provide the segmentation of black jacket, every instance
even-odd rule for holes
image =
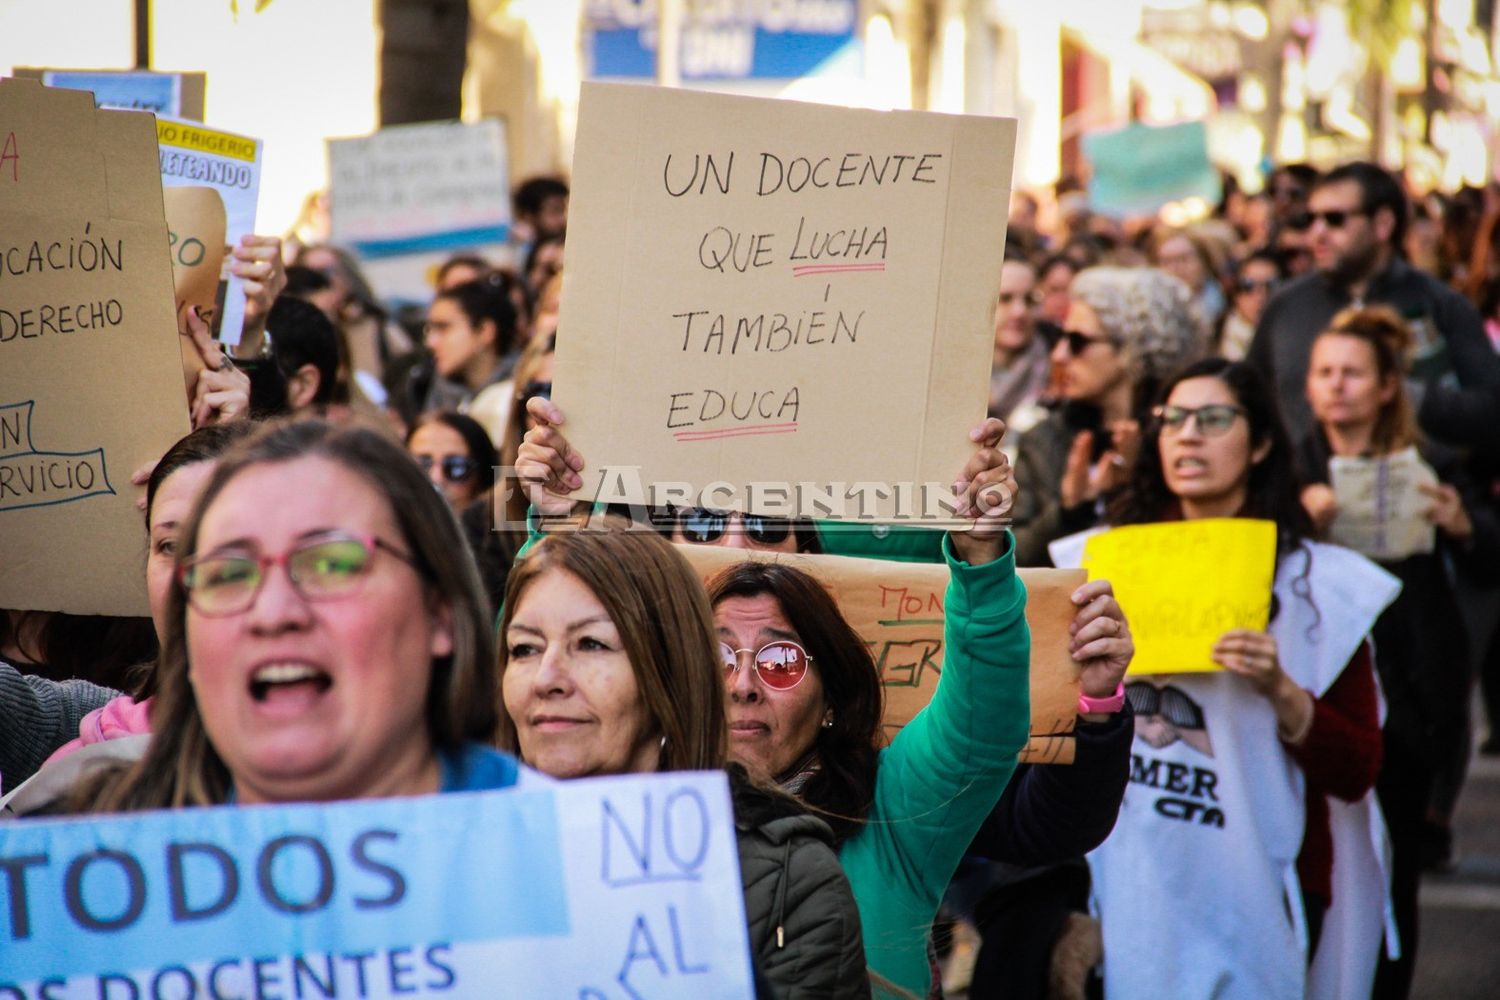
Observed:
[[[1135,718],[1128,700],[1119,713],[1102,723],[1079,722],[1075,730],[1075,757],[1073,765],[1019,765],[999,802],[972,841],[968,854],[1022,869],[1059,863],[1086,854],[1104,841],[1113,829],[1128,781]]]
[[[1500,356],[1492,349],[1476,309],[1456,291],[1398,258],[1370,282],[1365,303],[1389,305],[1408,320],[1417,336],[1419,348],[1411,375],[1419,422],[1430,436],[1460,446],[1500,450]],[[1296,442],[1311,432],[1314,422],[1304,394],[1312,344],[1338,311],[1354,304],[1349,292],[1316,271],[1297,279],[1275,294],[1266,306],[1246,360],[1272,380],[1291,439]]]
[[[751,953],[761,1000],[868,1000],[871,994],[858,912],[850,887],[834,850],[832,830],[793,798],[753,786],[737,765],[729,768]]]
[[[1418,449],[1441,481],[1458,489],[1475,529],[1467,545],[1458,545],[1439,531],[1435,551],[1380,564],[1400,579],[1403,588],[1394,602],[1381,614],[1371,632],[1375,645],[1375,664],[1388,709],[1384,729],[1386,743],[1398,752],[1437,764],[1448,759],[1466,730],[1470,676],[1468,635],[1445,560],[1451,560],[1457,570],[1475,581],[1493,581],[1500,558],[1500,525],[1493,508],[1465,472],[1455,452],[1433,445]],[[1300,479],[1308,483],[1329,483],[1330,448],[1321,430],[1316,428],[1298,443],[1295,455]]]

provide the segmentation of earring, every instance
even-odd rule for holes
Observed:
[[[834,723],[832,717],[823,719],[821,724],[822,728],[827,729],[833,728]]]

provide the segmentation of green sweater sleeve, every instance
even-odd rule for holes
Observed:
[[[926,941],[942,894],[971,840],[1002,794],[1028,736],[1030,634],[1024,615],[1026,594],[1015,568],[1013,538],[1004,557],[979,567],[957,560],[946,537],[942,551],[951,573],[945,601],[944,668],[932,700],[880,754],[873,807],[864,827],[844,844],[840,855],[860,909],[868,965],[883,977],[918,996],[927,996],[929,981]]]

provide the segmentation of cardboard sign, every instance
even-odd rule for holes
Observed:
[[[0,884],[1,995],[52,998],[424,996],[599,998],[753,997],[737,850],[726,781],[722,772],[685,772],[555,783],[544,788],[329,804],[164,811],[86,821],[32,821],[0,825],[0,863],[13,877]]]
[[[994,300],[1003,250],[1016,122],[911,112],[876,112],[647,87],[585,83],[580,106],[560,329],[555,398],[568,417],[568,438],[589,460],[579,498],[752,510],[767,514],[900,520],[945,510],[954,476],[973,451],[967,434],[986,414]]]
[[[189,431],[173,305],[173,288],[153,120],[147,113],[99,110],[83,91],[47,88],[31,80],[0,80],[0,553],[0,607],[141,616],[147,612],[143,573],[144,533],[129,476]]]
[[[1213,205],[1222,195],[1220,176],[1209,160],[1206,127],[1201,121],[1167,126],[1129,125],[1122,129],[1083,135],[1083,151],[1090,161],[1089,202],[1094,211],[1117,216],[1151,215],[1168,203],[1196,196]]]
[[[1222,633],[1234,629],[1266,630],[1275,571],[1276,528],[1274,522],[1239,518],[1224,518],[1125,526],[1090,536],[1084,543],[1083,562],[1090,579],[1108,578],[1130,625],[1137,652],[1127,673],[1131,675],[1213,671],[1221,669],[1209,656]]]
[[[15,76],[37,78],[50,86],[92,91],[97,107],[123,110],[147,110],[159,115],[203,121],[206,77],[203,72],[165,73],[134,70],[73,70],[30,68],[16,68]]]
[[[199,299],[178,299],[179,311],[189,303],[199,305],[217,339],[230,346],[240,343],[244,319],[245,299],[242,279],[229,274],[230,250],[242,236],[254,233],[259,187],[262,143],[258,140],[210,129],[188,122],[157,117],[162,183],[166,189],[185,188],[197,194],[170,197],[166,202],[173,266],[181,283],[185,271],[213,278],[214,293],[206,304]]]
[[[1414,554],[1434,551],[1436,526],[1425,516],[1434,501],[1418,489],[1419,485],[1437,485],[1437,477],[1433,470],[1421,459],[1415,447],[1410,447],[1380,459],[1335,457],[1330,458],[1330,480],[1338,505],[1338,512],[1330,527],[1328,540],[1378,560],[1397,560]]]
[[[885,695],[884,727],[891,736],[929,703],[942,672],[944,648],[944,601],[949,578],[947,566],[822,555],[784,554],[701,545],[677,546],[706,581],[724,569],[749,559],[785,562],[816,577],[832,595],[846,619],[870,647],[880,673]],[[1077,663],[1068,655],[1068,627],[1076,610],[1068,597],[1085,579],[1079,570],[1023,569],[1018,571],[1027,590],[1026,618],[1032,634],[1030,674],[1031,737],[1020,758],[1021,762],[1071,764],[1074,752],[1073,732],[1080,688]]]
[[[225,259],[227,218],[223,199],[215,189],[208,187],[166,187],[163,192],[165,212],[169,225],[175,291],[180,314],[184,306],[197,306],[204,317],[217,313],[221,273]]]
[[[328,140],[332,242],[351,248],[366,264],[369,277],[386,295],[426,302],[433,292],[427,278],[429,266],[463,250],[498,257],[512,224],[504,124],[497,119],[487,119],[476,123],[440,122],[393,126],[366,137]]]

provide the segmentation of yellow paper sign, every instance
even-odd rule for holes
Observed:
[[[1209,656],[1220,635],[1232,629],[1264,630],[1268,625],[1275,566],[1276,528],[1274,522],[1237,518],[1226,518],[1125,526],[1091,537],[1085,542],[1083,563],[1091,579],[1108,578],[1130,624],[1137,651],[1128,671],[1129,675],[1212,671],[1220,669]]]

